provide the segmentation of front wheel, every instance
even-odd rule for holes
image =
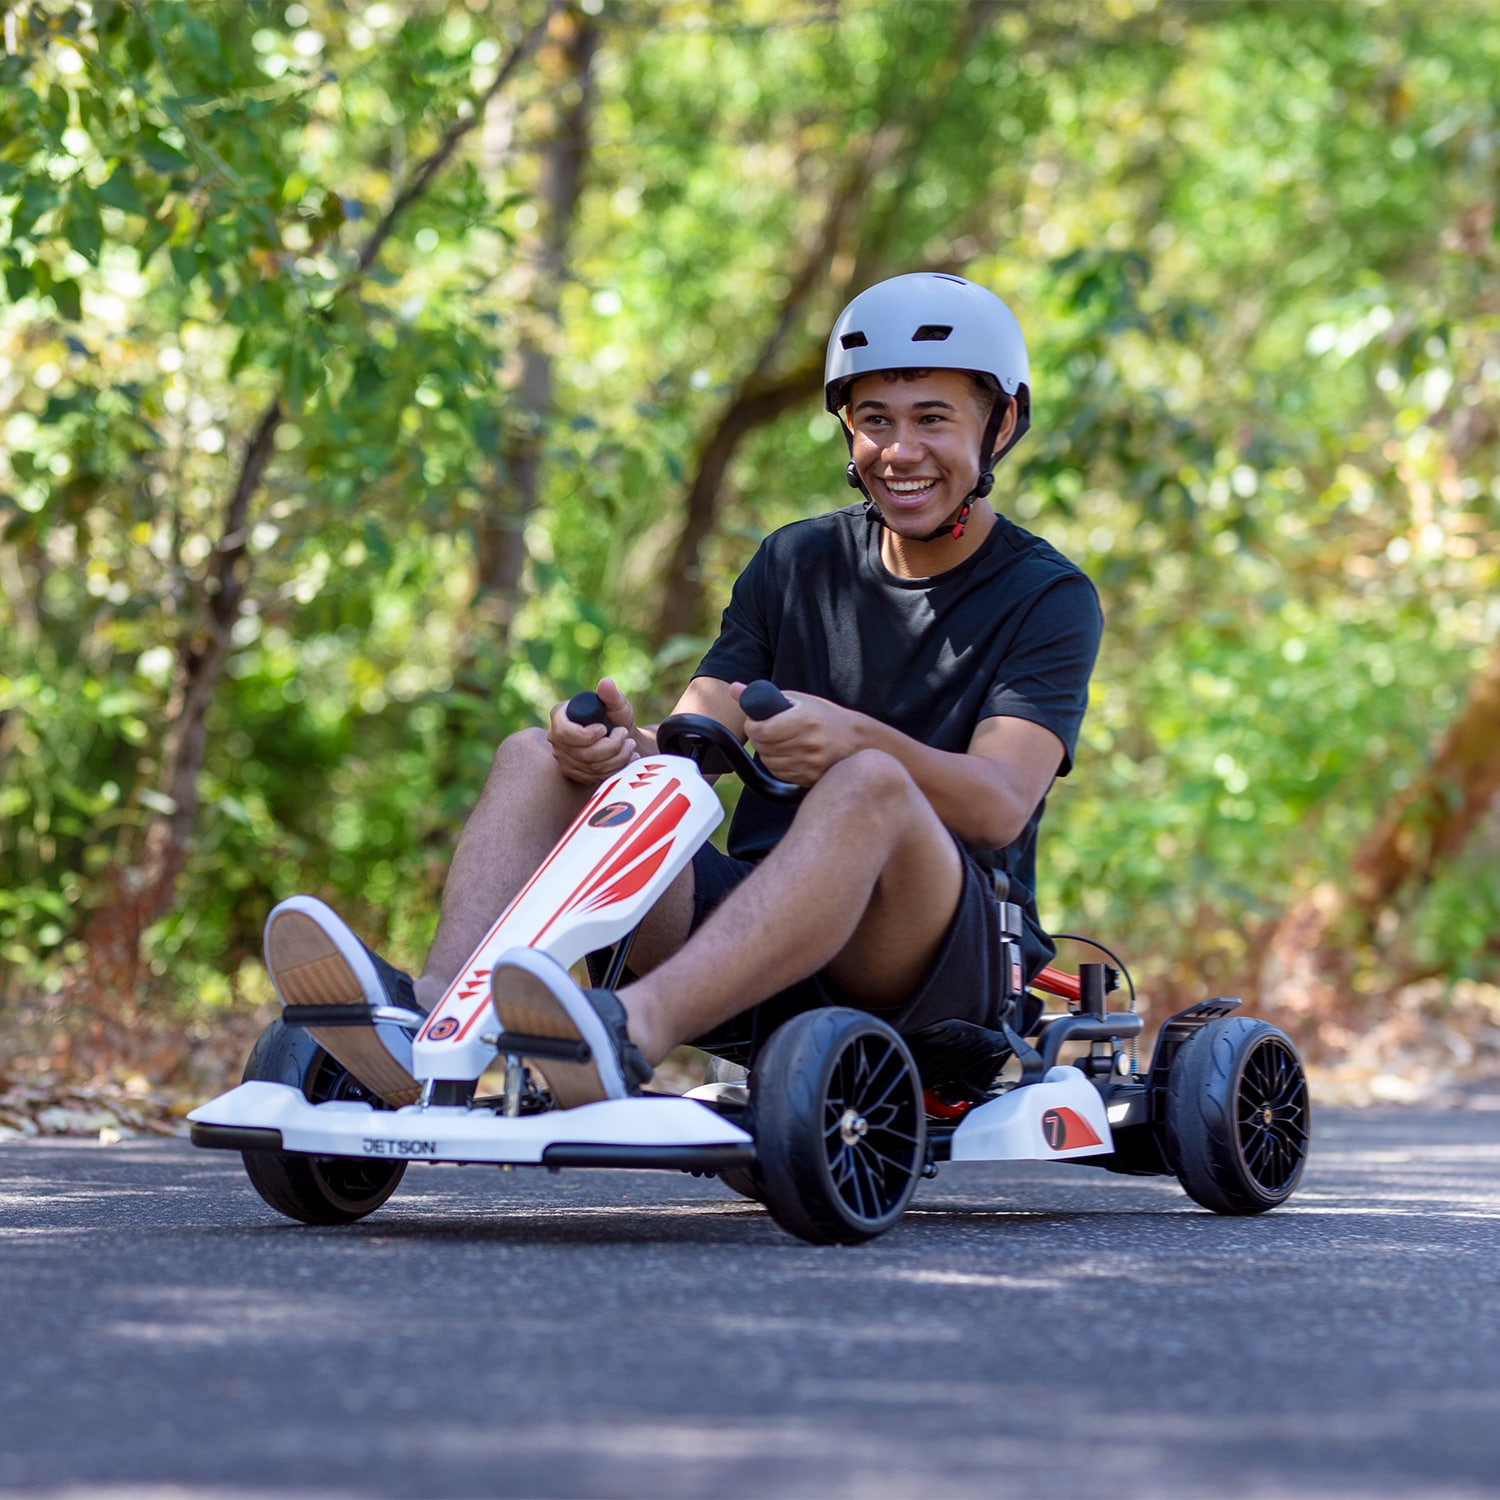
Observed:
[[[906,1208],[925,1164],[925,1120],[920,1082],[907,1045],[891,1027],[870,1014],[848,1008],[829,1008],[798,1014],[774,1032],[751,1076],[751,1104],[756,1142],[756,1182],[772,1215],[785,1230],[811,1243],[859,1243],[891,1229]]]
[[[246,1151],[241,1154],[251,1183],[267,1205],[287,1217],[308,1225],[339,1225],[357,1221],[381,1207],[398,1187],[408,1163],[404,1160],[370,1160],[265,1151]],[[380,1102],[310,1036],[304,1027],[290,1027],[278,1018],[262,1033],[247,1062],[242,1081],[268,1081],[296,1086],[314,1105],[336,1099],[368,1100],[378,1107]]]
[[[1165,1112],[1167,1158],[1184,1189],[1197,1203],[1219,1214],[1250,1215],[1273,1209],[1288,1199],[1299,1183],[1307,1156],[1310,1136],[1310,1112],[1307,1085],[1301,1061],[1290,1039],[1274,1026],[1245,1016],[1210,1020],[1180,1047],[1170,1067]]]

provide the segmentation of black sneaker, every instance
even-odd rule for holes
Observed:
[[[529,1066],[536,1065],[545,1076],[558,1106],[564,1108],[636,1095],[654,1071],[628,1035],[626,1012],[613,992],[603,989],[582,990],[561,965],[537,949],[519,948],[504,953],[492,973],[492,1003],[503,1032],[515,1040],[502,1037],[501,1050],[512,1044]]]
[[[265,962],[277,992],[288,1012],[287,1020],[298,1024],[297,1012],[336,1006],[364,1007],[372,1012],[397,1010],[410,1013],[410,1023],[388,1015],[370,1015],[367,1024],[307,1025],[314,1039],[361,1082],[394,1107],[415,1103],[422,1088],[411,1072],[410,1036],[427,1012],[416,1001],[412,978],[368,949],[328,905],[310,896],[294,896],[276,905],[267,920],[264,945]]]

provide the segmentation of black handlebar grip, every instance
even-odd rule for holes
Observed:
[[[770,680],[761,679],[747,685],[742,691],[739,702],[742,709],[751,720],[763,721],[792,708],[792,704]]]
[[[604,704],[598,694],[592,691],[582,691],[573,696],[567,703],[565,711],[567,717],[573,722],[580,725],[600,724],[608,730],[613,727]]]

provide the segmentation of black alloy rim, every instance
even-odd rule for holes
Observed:
[[[1242,1157],[1249,1176],[1265,1195],[1275,1197],[1291,1191],[1308,1151],[1308,1102],[1305,1078],[1299,1060],[1290,1045],[1279,1037],[1263,1037],[1247,1056],[1242,1070],[1238,1103],[1238,1133]]]
[[[851,1222],[863,1225],[881,1224],[900,1204],[919,1167],[920,1102],[914,1076],[900,1049],[887,1037],[870,1034],[855,1037],[840,1053],[831,1070],[825,1102],[825,1142],[832,1185]]]

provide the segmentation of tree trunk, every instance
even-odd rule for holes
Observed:
[[[845,300],[851,291],[880,279],[890,223],[897,214],[928,135],[942,116],[948,85],[967,56],[1000,12],[990,0],[972,0],[957,9],[950,51],[928,81],[921,106],[875,129],[843,178],[822,219],[804,245],[774,326],[699,446],[684,504],[682,524],[665,571],[660,604],[651,635],[658,649],[675,636],[698,634],[706,624],[707,601],[700,561],[700,550],[717,525],[724,477],[741,442],[751,432],[822,390],[822,349],[802,348],[795,369],[776,376],[791,331],[804,323],[804,313],[821,289],[831,291],[835,300]],[[867,211],[877,181],[885,185],[877,206]]]
[[[166,711],[159,776],[139,861],[135,865],[117,864],[104,878],[102,899],[85,922],[82,936],[87,954],[82,980],[83,993],[97,1017],[106,1017],[137,992],[141,934],[172,907],[200,810],[199,777],[205,756],[208,714],[232,649],[232,631],[239,614],[252,560],[248,544],[250,506],[263,479],[283,412],[278,392],[257,421],[226,504],[210,563],[192,605],[197,621],[179,639],[175,687]],[[355,268],[337,288],[324,311],[363,280],[399,218],[422,197],[465,135],[483,118],[485,107],[537,44],[556,7],[520,40],[473,111],[451,122],[434,150],[414,169],[362,246]]]
[[[1373,919],[1407,886],[1419,891],[1431,881],[1438,863],[1459,853],[1500,792],[1500,645],[1498,641],[1470,687],[1464,704],[1440,742],[1427,774],[1399,796],[1355,857],[1353,869],[1353,901],[1356,911]]]
[[[518,376],[507,405],[507,435],[501,453],[497,483],[477,523],[477,613],[503,651],[519,603],[526,556],[524,529],[540,501],[546,430],[553,408],[553,352],[560,329],[560,296],[568,274],[568,254],[589,153],[594,90],[592,68],[599,37],[597,25],[582,12],[570,7],[555,14],[537,64],[546,77],[555,117],[540,152],[539,191],[543,221],[525,259],[525,281],[517,303],[525,310],[518,350]]]
[[[92,912],[82,936],[87,949],[87,984],[93,998],[106,1005],[134,994],[139,972],[139,944],[142,931],[171,908],[200,807],[198,782],[205,755],[207,716],[232,647],[232,631],[239,614],[249,570],[248,517],[250,502],[261,482],[283,414],[278,397],[265,409],[245,450],[235,485],[226,505],[218,539],[201,586],[197,627],[185,631],[179,643],[176,680],[167,709],[159,781],[138,864],[114,867],[106,880],[104,901]]]
[[[658,647],[678,635],[693,635],[702,627],[706,593],[699,565],[699,551],[716,524],[724,475],[740,442],[747,434],[796,405],[817,395],[822,386],[822,362],[807,364],[778,380],[756,385],[746,382],[737,390],[698,452],[693,478],[684,503],[683,523],[667,566],[662,602],[654,630]]]

